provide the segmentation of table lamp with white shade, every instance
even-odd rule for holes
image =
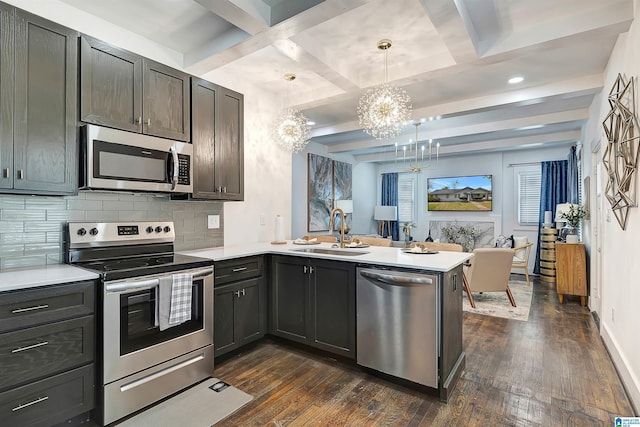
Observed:
[[[375,206],[374,213],[374,219],[380,222],[379,229],[380,235],[384,236],[385,224],[387,227],[387,231],[390,236],[391,233],[390,221],[397,221],[397,206]]]

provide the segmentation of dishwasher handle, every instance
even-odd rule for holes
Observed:
[[[395,286],[405,286],[428,285],[434,284],[433,279],[427,277],[413,276],[403,276],[390,274],[376,273],[364,270],[366,271],[360,271],[360,275],[372,281]]]

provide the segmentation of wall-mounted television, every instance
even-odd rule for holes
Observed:
[[[475,176],[463,176],[436,178],[428,178],[428,211],[492,211],[492,175],[477,175]]]

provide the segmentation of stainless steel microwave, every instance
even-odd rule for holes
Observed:
[[[154,192],[189,193],[193,191],[192,167],[193,149],[192,144],[93,125],[84,125],[81,130],[81,156],[80,189],[97,189]]]

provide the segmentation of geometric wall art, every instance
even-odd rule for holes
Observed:
[[[625,231],[630,207],[637,207],[635,176],[638,165],[638,147],[640,135],[640,129],[635,111],[635,99],[633,78],[626,80],[619,74],[609,94],[608,99],[610,110],[603,122],[603,126],[607,140],[607,144],[603,157],[603,164],[606,170],[606,178],[605,195],[611,205],[614,214],[621,228]]]
[[[352,199],[352,164],[336,161],[326,157],[310,153],[308,153],[308,232],[329,231],[329,214],[334,205],[335,200]],[[336,221],[336,226],[340,225],[340,221]]]

